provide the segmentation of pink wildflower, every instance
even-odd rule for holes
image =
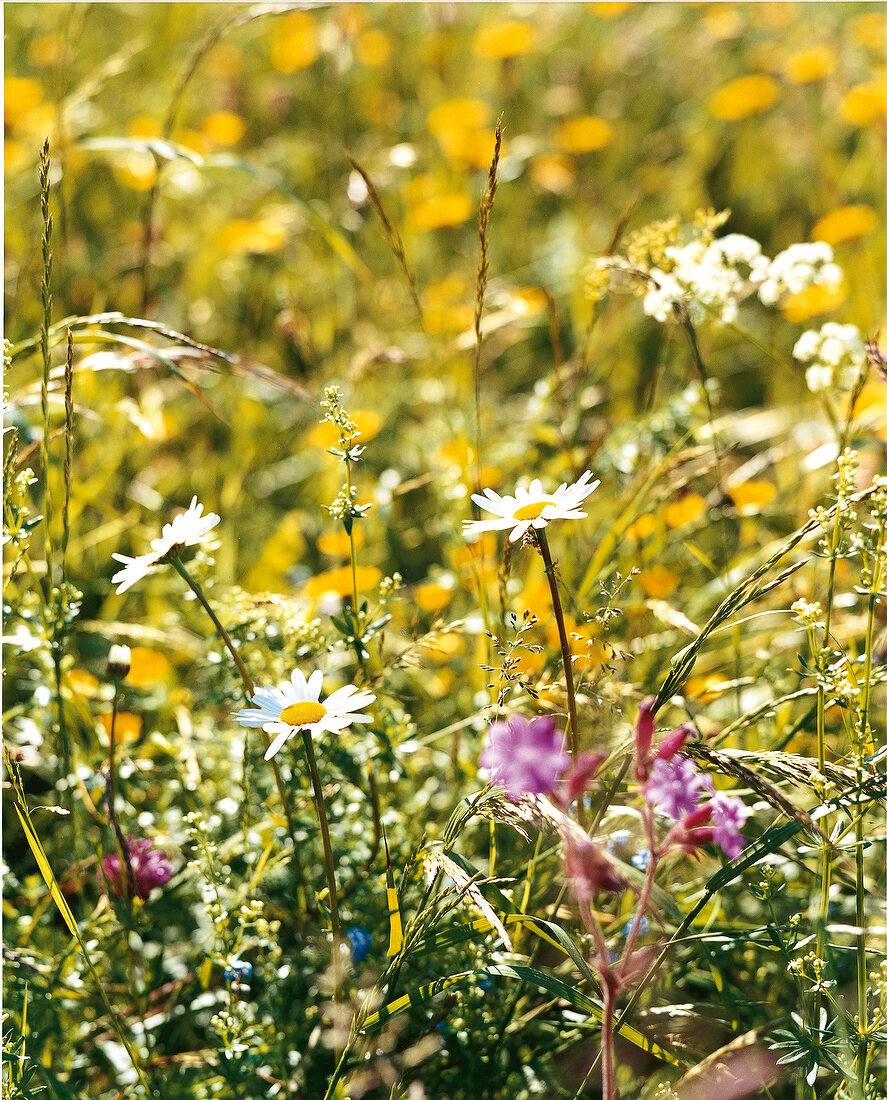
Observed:
[[[479,764],[488,771],[490,782],[504,787],[512,800],[518,801],[528,794],[546,794],[555,790],[562,774],[571,762],[564,748],[564,734],[555,727],[553,718],[539,717],[529,720],[520,715],[513,715],[506,723],[498,722],[489,727],[486,746],[480,756]]]
[[[135,894],[145,901],[155,886],[163,886],[172,876],[172,867],[163,851],[152,846],[151,841],[145,838],[137,839],[127,838],[126,842],[133,874]],[[115,896],[119,896],[126,891],[127,870],[118,853],[114,852],[105,857],[102,862],[104,873]]]

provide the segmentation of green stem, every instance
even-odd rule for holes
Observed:
[[[122,867],[125,867],[126,883],[125,897],[127,905],[131,907],[131,899],[136,895],[136,885],[129,850],[122,833],[116,813],[116,762],[115,758],[116,738],[116,722],[119,708],[120,688],[120,679],[115,679],[109,738],[109,767],[106,788],[106,799],[109,821],[114,832]]]
[[[232,657],[243,682],[248,701],[252,701],[252,697],[255,693],[255,685],[233,641],[208,602],[199,584],[190,575],[174,550],[165,560],[169,561],[184,580],[211,619],[219,635]],[[277,789],[287,822],[287,828],[293,847],[292,857],[297,883],[304,882],[298,844],[295,833],[295,826],[284,783],[277,761],[272,758],[271,763]],[[267,733],[261,728],[261,733],[266,750],[270,747],[271,741]]]
[[[555,568],[547,541],[544,528],[534,529],[535,538],[543,560],[552,598],[553,611],[557,624],[567,692],[571,754],[575,765],[579,755],[578,718],[573,677],[571,653],[567,636],[564,616],[555,576]],[[577,800],[577,821],[581,827],[585,828],[585,817],[583,797],[581,794]]]
[[[340,939],[340,929],[334,863],[327,816],[324,797],[310,730],[304,729],[301,732],[309,770],[314,790],[317,813],[323,845],[325,869],[328,889],[334,958],[337,952]]]

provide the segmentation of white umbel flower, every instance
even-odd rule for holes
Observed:
[[[148,574],[177,546],[196,546],[204,541],[207,535],[220,521],[220,516],[214,513],[203,514],[203,507],[194,495],[187,510],[173,518],[171,523],[164,524],[161,535],[151,541],[151,551],[133,558],[115,553],[111,556],[125,566],[112,576],[112,582],[117,586],[116,593],[121,594]]]
[[[542,529],[553,519],[585,519],[586,513],[579,510],[580,503],[600,484],[599,480],[590,481],[592,474],[587,470],[573,485],[561,484],[553,493],[545,494],[540,479],[534,479],[527,488],[518,487],[513,495],[501,496],[487,487],[482,494],[472,494],[472,500],[495,518],[463,522],[463,534],[471,542],[484,532],[512,529],[509,537],[512,542],[521,539],[530,528]]]
[[[338,734],[355,722],[371,722],[373,717],[359,712],[375,700],[375,695],[350,685],[337,689],[320,702],[323,674],[316,669],[307,680],[299,669],[293,671],[291,678],[275,687],[259,688],[251,698],[254,707],[233,713],[233,717],[244,726],[264,729],[266,733],[275,735],[264,756],[266,761],[275,756],[286,742],[300,730],[308,730],[312,733],[328,732]]]

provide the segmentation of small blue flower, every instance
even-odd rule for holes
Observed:
[[[226,981],[247,980],[253,976],[253,966],[251,963],[238,960],[233,960],[229,966],[224,971],[224,978]]]
[[[359,962],[363,961],[369,952],[372,944],[372,936],[370,932],[364,928],[360,927],[355,927],[347,930],[347,936],[351,944],[352,953],[352,957],[355,962]]]
[[[635,924],[637,924],[639,934],[643,934],[647,932],[649,928],[649,924],[645,916],[639,919],[636,917],[627,925],[623,931],[623,935],[627,938]]]
[[[485,991],[488,991],[493,988],[493,980],[489,977],[485,977],[480,979],[478,983],[479,987]]]
[[[650,853],[649,849],[639,849],[631,858],[631,864],[640,871],[646,871],[649,865],[650,859]]]

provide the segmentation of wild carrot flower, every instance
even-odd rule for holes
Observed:
[[[214,513],[203,514],[203,507],[194,495],[187,510],[173,518],[171,523],[164,524],[160,537],[151,540],[151,552],[132,558],[115,553],[111,556],[125,566],[112,576],[112,583],[117,585],[116,593],[121,594],[144,577],[156,566],[161,563],[173,549],[182,546],[194,546],[203,542],[206,536],[220,521],[220,516]]]
[[[505,722],[496,722],[489,727],[486,746],[480,756],[479,764],[488,771],[490,782],[503,786],[512,800],[518,801],[528,794],[545,794],[554,791],[561,776],[571,761],[564,747],[564,736],[550,717],[539,717],[529,720],[520,715],[514,715]]]
[[[164,885],[172,876],[172,867],[164,852],[154,847],[148,838],[137,839],[127,838],[126,843],[134,881],[134,892],[141,900],[146,900],[154,887]],[[105,876],[115,896],[120,896],[127,888],[127,870],[118,853],[114,852],[103,858],[102,865]]]
[[[308,730],[314,733],[327,732],[338,734],[355,722],[371,722],[371,716],[358,712],[375,700],[375,695],[350,685],[339,688],[320,702],[323,673],[316,669],[307,680],[299,669],[293,671],[291,678],[275,687],[259,688],[250,699],[256,707],[235,712],[233,716],[246,727],[261,727],[267,733],[276,735],[265,753],[266,761],[275,756],[285,742],[301,730]]]
[[[463,535],[471,541],[484,532],[512,529],[509,537],[512,542],[521,539],[530,528],[542,529],[553,519],[577,519],[586,517],[586,513],[579,511],[579,505],[600,484],[599,480],[590,481],[591,473],[587,471],[572,485],[562,484],[550,494],[546,493],[539,479],[534,479],[527,488],[518,487],[513,495],[501,496],[489,488],[484,489],[482,494],[472,494],[472,500],[484,510],[492,514],[492,519],[463,522]]]

